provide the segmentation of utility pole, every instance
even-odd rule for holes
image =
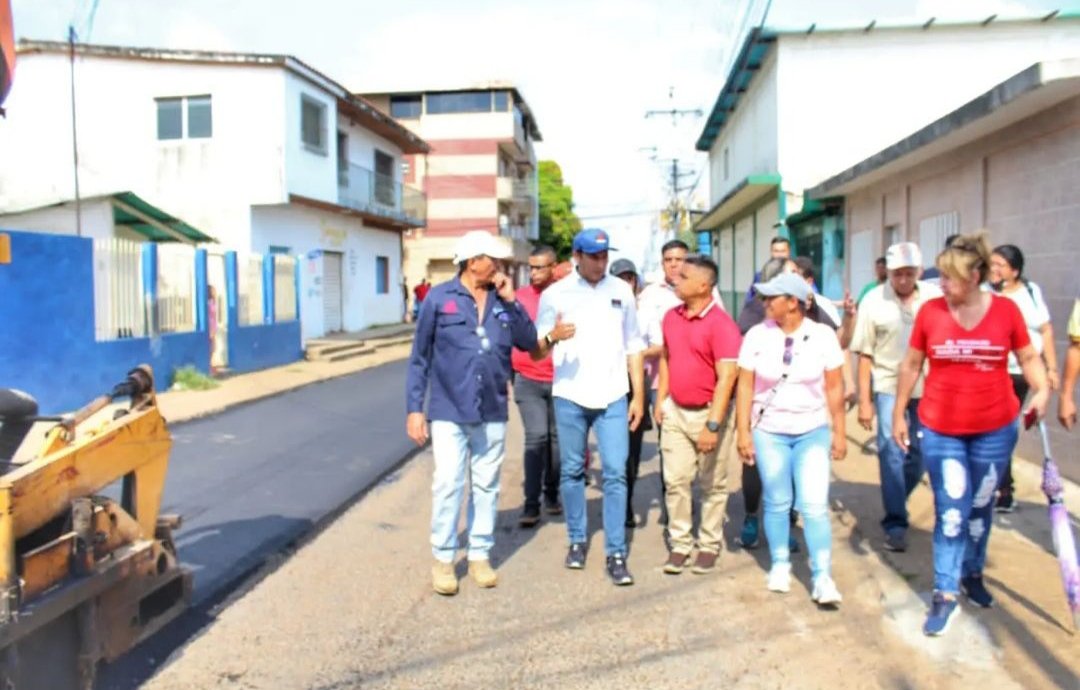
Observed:
[[[76,106],[75,75],[75,30],[73,25],[69,25],[68,35],[70,67],[71,113],[73,148],[74,187],[75,195],[76,227],[76,235],[81,237],[81,200],[79,184]]]
[[[670,229],[677,233],[681,225],[682,206],[679,201],[679,194],[689,188],[680,187],[680,180],[684,177],[695,174],[692,170],[680,170],[680,158],[672,158],[660,162],[670,165],[670,200],[668,205]],[[678,126],[680,118],[690,117],[697,118],[703,116],[703,110],[696,108],[680,108],[673,104],[671,108],[646,110],[645,118],[662,117],[670,117],[674,128]],[[674,87],[669,87],[668,97],[673,103],[674,99]]]

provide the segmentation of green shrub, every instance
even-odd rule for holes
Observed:
[[[219,382],[199,371],[194,367],[189,365],[174,370],[172,385],[172,389],[177,390],[207,390],[216,388],[220,385]]]

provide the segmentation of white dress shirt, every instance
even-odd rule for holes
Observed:
[[[575,272],[545,290],[541,296],[536,323],[537,332],[542,337],[554,328],[557,315],[561,315],[562,321],[575,325],[575,337],[555,344],[552,353],[554,368],[553,394],[589,409],[604,409],[629,392],[627,356],[641,352],[646,348],[638,327],[635,298],[627,282],[606,274],[596,285],[592,285]]]

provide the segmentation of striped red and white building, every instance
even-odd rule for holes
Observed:
[[[406,156],[404,182],[421,188],[428,198],[427,225],[405,234],[404,274],[410,287],[425,277],[437,284],[457,273],[452,261],[454,241],[467,231],[481,229],[503,238],[512,248],[518,283],[526,281],[525,267],[532,240],[538,239],[538,196],[534,142],[542,139],[534,116],[518,90],[510,84],[492,83],[460,89],[363,94],[364,98],[385,111],[431,145],[430,153]]]

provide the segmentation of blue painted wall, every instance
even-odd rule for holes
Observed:
[[[92,239],[11,231],[2,231],[11,237],[12,262],[0,265],[0,387],[24,389],[38,400],[42,413],[50,414],[73,410],[118,384],[132,367],[147,362],[154,368],[158,390],[168,389],[176,368],[192,366],[203,372],[209,372],[209,340],[206,332],[205,299],[198,300],[196,332],[101,342],[95,341]],[[239,373],[293,362],[302,356],[299,321],[244,327],[237,326],[234,269],[228,288],[230,369]],[[196,258],[197,288],[205,296],[205,254],[200,252]],[[149,244],[143,260],[151,276],[156,270],[154,246]],[[145,286],[152,294],[157,284],[151,279]]]
[[[229,333],[229,369],[235,372],[247,372],[285,364],[298,360],[302,357],[302,352],[299,320],[268,325],[238,326],[232,328]]]
[[[30,233],[11,232],[12,263],[0,266],[0,386],[25,390],[37,399],[44,414],[76,409],[122,380],[129,369],[143,362],[153,366],[159,390],[169,387],[173,369],[191,364],[206,371],[209,361],[209,342],[205,333],[172,334],[154,338],[137,338],[99,343],[95,341],[91,239]]]

